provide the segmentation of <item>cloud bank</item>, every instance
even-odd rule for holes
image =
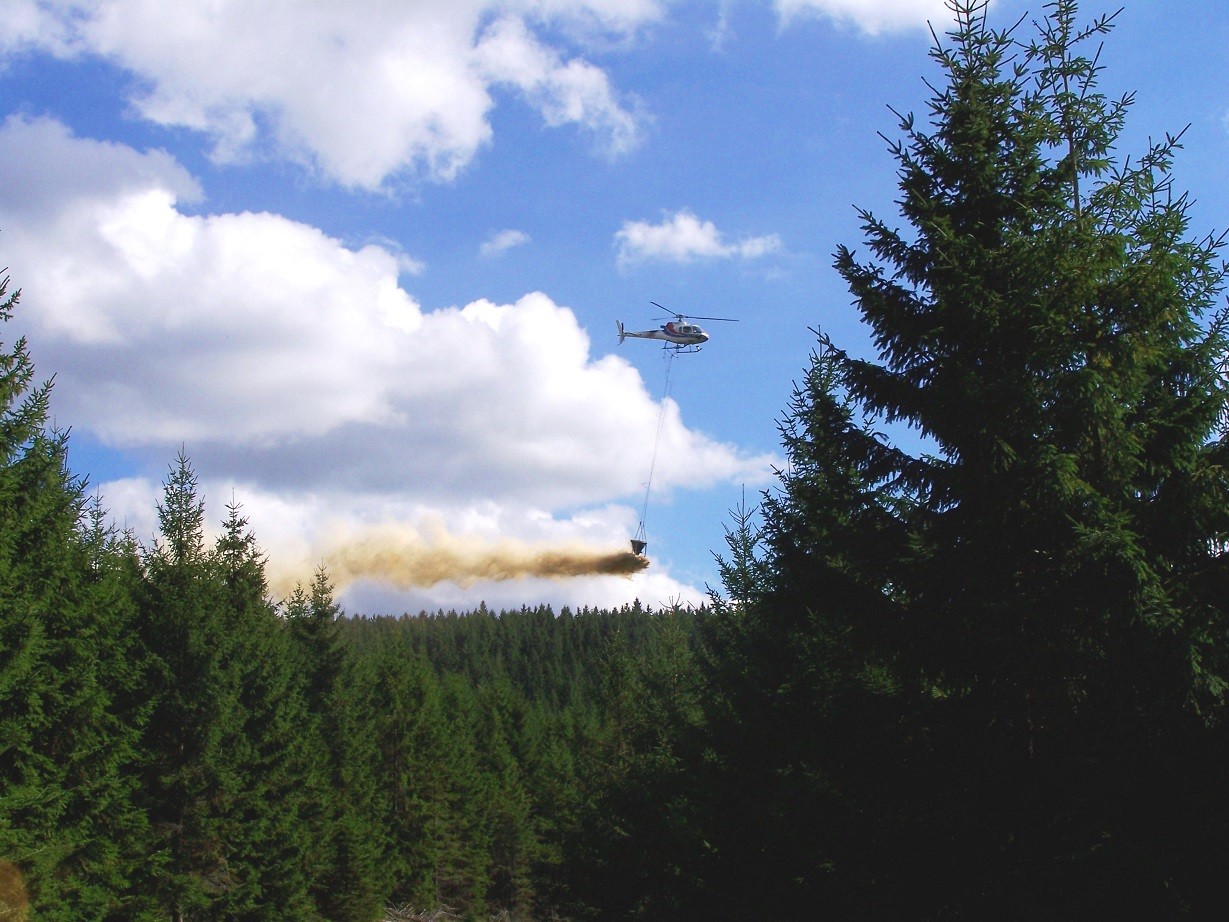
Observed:
[[[255,158],[276,158],[299,163],[325,181],[356,189],[381,190],[409,182],[452,182],[494,139],[490,115],[505,96],[528,104],[548,128],[577,127],[599,154],[620,158],[642,144],[649,115],[634,94],[619,89],[595,58],[628,45],[665,17],[666,0],[351,0],[345,3],[294,4],[270,0],[217,0],[208,4],[149,3],[144,0],[8,0],[0,40],[0,57],[44,53],[65,60],[101,60],[132,76],[126,98],[133,114],[157,125],[200,133],[217,162],[237,164]],[[943,0],[774,0],[781,24],[819,16],[873,34],[951,20]]]
[[[662,16],[661,5],[653,0],[424,0],[399,3],[363,0],[344,3],[292,4],[270,0],[223,0],[205,5],[144,2],[140,0],[15,0],[7,4],[0,53],[46,52],[63,59],[98,58],[135,76],[128,100],[136,115],[160,125],[188,129],[209,138],[214,159],[228,163],[265,155],[295,160],[348,188],[378,189],[400,179],[446,182],[457,176],[493,138],[489,117],[500,93],[512,93],[533,107],[548,127],[579,126],[606,155],[622,155],[641,142],[643,116],[635,99],[616,91],[604,70],[584,57],[585,48],[611,48]]]
[[[464,305],[425,309],[399,283],[416,262],[381,245],[351,249],[318,229],[280,216],[260,213],[185,214],[178,203],[200,197],[194,179],[168,155],[75,137],[55,120],[11,117],[0,128],[0,212],[6,215],[5,258],[24,295],[16,323],[29,334],[41,373],[56,373],[54,409],[59,419],[112,447],[169,460],[182,445],[196,464],[218,519],[232,494],[242,503],[274,566],[306,576],[341,533],[446,522],[448,535],[493,546],[504,540],[622,551],[635,520],[626,504],[640,494],[660,411],[632,365],[615,355],[595,356],[573,312],[541,292],[529,292],[511,304],[478,299]],[[765,482],[773,458],[747,455],[686,426],[675,403],[667,400],[654,476],[658,489]],[[139,479],[103,486],[104,503],[141,534],[158,496],[158,484]],[[594,604],[627,600],[638,592],[623,578],[606,576]],[[694,599],[695,592],[653,572],[658,591]],[[507,591],[508,600],[525,599],[521,585]]]

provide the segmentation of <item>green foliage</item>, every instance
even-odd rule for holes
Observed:
[[[956,29],[932,55],[946,77],[931,101],[928,129],[902,116],[903,141],[893,144],[908,235],[863,211],[868,261],[841,247],[835,260],[873,334],[879,362],[847,355],[824,338],[781,430],[790,461],[779,492],[766,496],[758,554],[747,555],[745,527],[731,533],[733,592],[746,603],[723,608],[713,639],[722,697],[711,711],[719,765],[743,783],[728,793],[735,818],[767,817],[768,853],[749,853],[732,826],[717,831],[725,850],[711,876],[737,891],[765,873],[785,918],[821,903],[863,917],[1027,917],[1136,911],[1166,914],[1206,903],[1208,881],[1189,877],[1226,806],[1219,790],[1194,784],[1217,758],[1226,674],[1225,602],[1229,483],[1225,474],[1225,317],[1213,311],[1224,281],[1220,238],[1188,239],[1187,198],[1173,192],[1169,172],[1179,139],[1167,136],[1134,162],[1113,159],[1131,98],[1110,101],[1098,91],[1099,57],[1081,50],[1111,27],[1105,17],[1080,30],[1071,0],[1053,2],[1031,43],[987,26],[984,3],[958,0]],[[1210,815],[1191,823],[1196,802]]]
[[[697,738],[702,719],[700,673],[696,663],[693,613],[672,612],[652,618],[652,641],[638,651],[620,634],[609,644],[602,663],[604,717],[579,767],[582,795],[580,802],[581,819],[569,848],[573,853],[568,864],[572,899],[575,909],[600,917],[657,919],[683,917],[694,898],[695,880],[691,877],[702,849],[694,785]]]
[[[150,866],[150,888],[165,911],[178,917],[205,914],[237,886],[226,851],[229,832],[227,810],[239,792],[229,745],[239,733],[238,678],[229,668],[235,637],[227,631],[221,604],[222,587],[212,571],[204,549],[204,509],[188,459],[182,453],[170,472],[158,513],[162,539],[145,554],[145,577],[141,594],[142,638],[154,657],[147,680],[154,707],[144,736],[147,759],[142,792],[156,838]]]
[[[298,585],[282,607],[293,667],[302,678],[307,710],[296,729],[306,748],[318,761],[312,766],[314,785],[308,790],[303,812],[304,825],[310,844],[305,859],[313,899],[323,916],[337,922],[364,922],[378,917],[389,892],[388,872],[382,869],[387,848],[377,801],[379,763],[371,715],[375,706],[372,688],[357,679],[340,638],[340,606],[336,604],[327,574],[322,568],[314,576],[309,591]]]
[[[153,706],[145,737],[145,779],[140,792],[154,832],[145,890],[170,915],[259,919],[281,914],[307,919],[317,913],[311,897],[309,817],[330,783],[311,734],[306,690],[287,633],[267,597],[263,557],[234,504],[213,549],[206,549],[203,505],[188,459],[181,454],[169,475],[158,511],[162,537],[144,557],[144,577],[141,589],[142,633],[153,658],[147,679]]]
[[[23,339],[0,357],[0,862],[21,876],[37,917],[51,920],[102,917],[122,905],[124,879],[136,860],[135,841],[143,832],[142,818],[130,804],[136,733],[143,715],[133,697],[139,653],[128,640],[133,615],[122,551],[108,534],[90,525],[83,485],[67,472],[67,436],[45,427],[50,384],[33,386],[34,372]],[[0,282],[0,319],[8,321],[19,295],[6,296],[7,278]]]
[[[494,613],[482,606],[473,613],[346,619],[339,626],[352,654],[358,721],[375,735],[374,760],[381,828],[389,838],[381,867],[391,870],[390,896],[393,904],[449,908],[474,919],[496,911],[587,914],[666,907],[663,891],[678,864],[671,835],[654,832],[663,815],[654,805],[657,794],[671,791],[670,812],[686,810],[684,764],[675,735],[698,717],[693,687],[699,676],[692,658],[704,612],[653,613],[633,605],[620,610],[551,613],[547,608]],[[587,868],[585,855],[603,863],[603,872]],[[633,751],[638,745],[654,747],[640,758]],[[629,686],[615,675],[637,676]],[[611,823],[623,830],[610,839]]]

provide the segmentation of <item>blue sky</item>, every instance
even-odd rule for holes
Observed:
[[[162,480],[181,447],[195,465],[211,524],[237,500],[268,556],[275,594],[327,563],[351,612],[494,606],[699,602],[712,584],[730,508],[770,487],[780,451],[776,427],[806,366],[817,326],[852,351],[866,350],[866,336],[831,261],[837,245],[860,246],[856,205],[894,221],[895,166],[880,135],[898,136],[891,108],[925,115],[931,23],[942,33],[949,19],[941,0],[502,0],[418,0],[411,2],[150,4],[129,0],[83,3],[3,0],[0,75],[0,260],[24,295],[4,340],[26,333],[41,376],[56,375],[52,414],[72,431],[71,460],[120,523],[150,543]],[[1137,94],[1121,153],[1138,155],[1147,139],[1190,126],[1176,167],[1177,187],[1193,193],[1193,233],[1226,227],[1229,11],[1219,2],[1141,0],[1126,6],[1105,46],[1103,91]],[[621,549],[636,529],[652,468],[647,521],[651,567],[633,577],[480,579],[482,560],[525,560],[541,549]],[[651,300],[681,312],[739,319],[706,325],[713,338],[700,354],[677,358],[663,417],[664,355],[649,341],[616,342],[616,320],[641,330],[658,324]],[[1044,13],[1042,3],[996,0],[989,15],[999,26]],[[412,559],[439,561],[454,579],[403,575]],[[1084,3],[1086,19],[1116,7]]]

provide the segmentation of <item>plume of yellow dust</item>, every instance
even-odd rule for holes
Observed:
[[[432,528],[427,538],[409,526],[380,526],[339,535],[321,544],[316,560],[324,567],[335,589],[339,590],[356,581],[366,579],[384,582],[403,589],[426,588],[447,580],[465,588],[479,581],[503,581],[534,577],[554,579],[607,575],[630,577],[648,567],[648,560],[627,550],[601,548],[578,543],[528,542],[510,539],[490,540],[473,536],[456,536],[441,527]],[[305,583],[301,574],[293,577],[289,574],[274,583]]]

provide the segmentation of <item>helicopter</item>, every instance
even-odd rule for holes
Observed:
[[[661,325],[658,329],[642,331],[627,331],[621,321],[616,321],[620,345],[627,337],[660,340],[665,342],[663,348],[673,350],[677,353],[689,354],[700,351],[701,345],[709,340],[709,334],[699,326],[686,321],[693,320],[707,320],[727,322],[738,322],[735,319],[689,315],[668,311],[675,319]],[[656,302],[649,303],[664,311],[664,307]]]

